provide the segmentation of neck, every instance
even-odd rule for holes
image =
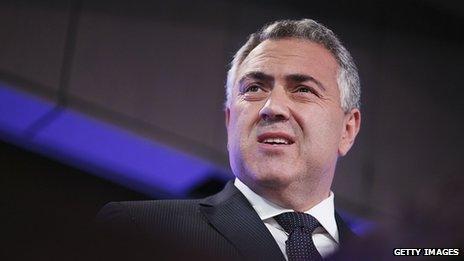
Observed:
[[[266,184],[253,182],[241,179],[241,181],[257,194],[278,205],[284,208],[291,209],[298,212],[305,212],[313,207],[325,199],[330,196],[330,188],[331,182],[312,182],[308,183],[302,182],[295,182],[284,186],[281,184],[274,184],[270,183]]]

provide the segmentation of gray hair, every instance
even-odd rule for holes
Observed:
[[[354,108],[360,108],[360,82],[357,69],[353,59],[348,51],[332,31],[323,25],[311,19],[303,19],[301,20],[287,20],[277,21],[270,24],[266,25],[257,32],[250,35],[247,42],[238,50],[233,59],[227,75],[226,92],[226,107],[230,106],[230,101],[233,87],[236,79],[236,74],[240,65],[254,48],[264,41],[269,39],[274,40],[289,38],[305,39],[323,46],[332,53],[340,68],[337,77],[337,82],[340,93],[341,107],[346,113]]]

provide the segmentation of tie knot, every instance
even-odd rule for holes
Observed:
[[[279,224],[287,233],[291,233],[294,229],[299,227],[304,228],[311,234],[316,228],[320,226],[320,223],[311,215],[305,213],[299,212],[287,212],[276,216],[274,218]]]

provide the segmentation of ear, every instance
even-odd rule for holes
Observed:
[[[353,109],[344,115],[344,120],[341,139],[338,150],[339,156],[345,156],[352,146],[358,133],[360,129],[361,119],[361,114],[359,109]]]
[[[226,107],[224,111],[225,113],[225,124],[227,136],[229,135],[229,131],[228,128],[230,121],[230,111],[229,107]],[[227,137],[227,142],[226,147],[227,145],[227,149],[229,152],[229,137]]]
[[[227,106],[224,111],[225,113],[225,125],[227,129],[229,125],[230,115],[230,110]]]

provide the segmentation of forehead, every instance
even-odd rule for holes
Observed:
[[[268,40],[264,41],[254,48],[245,59],[240,66],[237,74],[239,79],[244,74],[250,71],[262,71],[271,74],[275,77],[284,76],[290,74],[308,74],[320,80],[328,83],[336,80],[338,68],[338,64],[332,54],[325,48],[321,45],[307,40],[295,39],[282,39],[278,40]]]

